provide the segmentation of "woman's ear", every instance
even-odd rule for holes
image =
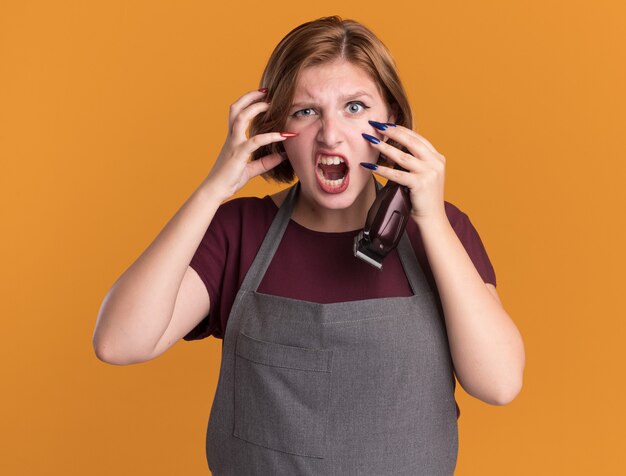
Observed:
[[[398,116],[397,112],[398,106],[395,104],[388,108],[390,113],[387,122],[390,123],[395,124]]]

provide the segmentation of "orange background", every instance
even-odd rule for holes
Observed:
[[[527,354],[524,390],[510,406],[492,407],[457,391],[461,409],[458,475],[622,475],[624,442],[623,337],[624,213],[626,6],[620,1],[508,1],[368,2],[319,0],[314,2],[88,1],[12,1],[0,6],[0,130],[2,233],[2,430],[0,474],[133,475],[208,474],[204,453],[204,436],[219,369],[220,340],[178,344],[153,362],[126,367],[110,366],[97,360],[90,344],[99,305],[112,284],[149,244],[207,174],[224,140],[228,105],[247,90],[255,89],[271,49],[290,29],[307,20],[334,13],[368,24],[393,51],[414,108],[416,127],[447,159],[446,198],[468,213],[482,238],[497,272],[499,295],[524,336]],[[279,189],[257,177],[241,193],[261,196]]]

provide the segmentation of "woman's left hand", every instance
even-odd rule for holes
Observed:
[[[436,150],[429,141],[414,131],[401,126],[388,126],[383,130],[380,123],[376,123],[375,132],[404,146],[410,153],[405,152],[382,141],[375,143],[363,136],[370,141],[370,145],[380,151],[386,158],[402,167],[404,171],[378,165],[375,173],[379,175],[409,188],[412,208],[411,215],[419,227],[430,221],[446,219],[444,204],[445,157]]]

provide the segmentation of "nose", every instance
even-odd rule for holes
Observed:
[[[340,118],[329,116],[324,116],[320,121],[320,125],[317,136],[318,143],[323,147],[331,149],[342,143],[344,139],[344,133]]]

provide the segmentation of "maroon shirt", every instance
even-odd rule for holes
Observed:
[[[272,261],[257,290],[261,293],[320,303],[328,303],[386,297],[404,297],[413,295],[395,249],[386,257],[381,271],[353,256],[353,240],[358,231],[330,233],[312,231],[291,220]],[[225,203],[219,208],[190,263],[207,287],[210,301],[210,314],[183,338],[186,340],[202,339],[211,335],[223,339],[230,311],[238,290],[278,210],[272,199],[267,195],[263,199],[252,197],[235,199]],[[479,236],[466,214],[450,203],[445,202],[445,211],[453,228],[483,280],[496,286],[495,273]],[[417,225],[410,219],[407,232],[419,262],[434,293],[438,296],[436,285],[425,253]]]

